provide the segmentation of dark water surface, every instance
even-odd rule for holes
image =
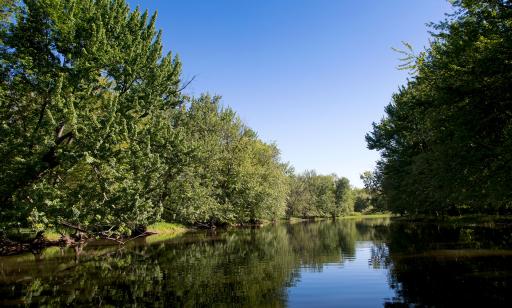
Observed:
[[[170,239],[163,237],[153,236],[123,247],[103,246],[91,243],[79,248],[50,248],[37,255],[29,254],[12,257],[0,257],[0,306],[19,305],[42,306],[92,306],[241,307],[326,307],[481,306],[489,307],[510,306],[512,299],[512,228],[508,226],[472,226],[458,227],[445,225],[393,222],[388,219],[365,219],[270,225],[262,228],[211,232],[198,232]]]

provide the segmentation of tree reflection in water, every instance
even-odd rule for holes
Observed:
[[[443,306],[472,307],[476,306],[489,307],[504,306],[512,300],[510,289],[512,278],[512,245],[511,230],[509,226],[456,226],[428,224],[394,223],[390,228],[388,243],[390,264],[390,286],[396,289],[397,302],[385,304],[392,307],[400,303],[413,303],[419,306]]]
[[[387,269],[389,278],[381,283],[395,290],[395,298],[382,299],[382,304],[389,306],[412,304],[432,306],[460,305],[481,302],[499,306],[511,299],[507,292],[511,282],[512,264],[510,227],[449,227],[429,224],[389,223],[388,219],[348,220],[273,225],[258,229],[239,229],[213,233],[199,232],[178,238],[157,242],[151,237],[124,247],[89,245],[75,249],[48,248],[36,257],[29,255],[0,258],[0,305],[45,305],[186,306],[286,306],[289,299],[288,289],[301,284],[301,276],[304,271],[322,274],[327,265],[340,264],[357,259],[360,242],[371,243],[367,271]],[[346,272],[343,279],[351,279],[350,273]],[[343,272],[343,266],[335,269]]]

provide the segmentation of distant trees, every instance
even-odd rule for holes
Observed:
[[[377,171],[372,172],[370,171],[365,171],[359,176],[363,183],[364,187],[365,188],[357,190],[356,195],[356,202],[355,206],[357,211],[365,212],[368,211],[372,211],[383,212],[387,210],[382,193],[380,183],[380,178],[381,174]]]
[[[337,216],[343,214],[350,214],[354,212],[354,191],[348,179],[344,177],[339,178],[335,177],[335,198],[336,210],[332,212],[332,216]]]
[[[371,200],[371,196],[367,191],[366,189],[355,189],[354,192],[355,197],[354,202],[354,211],[363,213],[371,211],[371,210],[375,208],[372,206]]]
[[[458,12],[446,21],[433,26],[434,33],[429,47],[417,55],[409,54],[405,67],[411,68],[414,75],[393,97],[391,103],[385,108],[386,116],[378,123],[374,123],[373,129],[366,137],[368,148],[381,151],[381,159],[375,173],[381,200],[386,207],[395,212],[411,214],[420,213],[439,215],[477,212],[494,213],[509,213],[512,208],[512,130],[512,3],[504,0],[488,0],[482,1],[461,0],[453,2]]]
[[[341,215],[354,213],[354,193],[348,179],[343,177],[339,178],[335,175],[319,175],[314,171],[309,170],[300,174],[291,176],[290,192],[288,198],[287,217],[300,217],[304,218],[317,217],[330,217],[334,218]]]

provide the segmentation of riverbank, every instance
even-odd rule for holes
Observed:
[[[22,229],[17,231],[9,233],[0,238],[0,255],[6,256],[20,254],[31,251],[36,252],[48,247],[57,246],[75,246],[91,240],[99,239],[98,237],[87,234],[81,234],[77,236],[62,231],[58,232],[54,230],[49,230],[36,232],[30,230]],[[110,237],[102,236],[101,239],[111,241],[113,245],[123,245],[128,242],[137,238],[154,236],[156,235],[163,236],[167,238],[177,236],[191,230],[193,230],[183,225],[176,223],[159,222],[148,226],[144,232],[135,236]]]
[[[159,235],[177,235],[192,230],[184,225],[178,223],[158,222],[146,227],[146,236]],[[44,232],[44,238],[49,241],[57,241],[63,238],[61,234],[52,230]],[[128,240],[131,237],[127,237]]]
[[[63,231],[47,230],[36,235],[36,231],[24,230],[11,240],[8,236],[0,245],[0,255],[10,255],[23,253],[29,251],[37,251],[47,247],[58,246],[74,246],[97,238],[86,234],[78,238],[71,234]],[[112,238],[106,237],[102,237],[102,239],[111,241],[112,245],[122,245],[134,239],[143,237],[152,242],[174,237],[196,229],[178,223],[158,222],[151,225],[147,226],[145,232],[134,236],[128,236]],[[366,214],[359,214],[355,213],[350,215],[335,217],[340,220],[351,219],[366,219],[391,218],[397,216],[390,213]],[[330,220],[333,218],[325,217],[300,218],[292,217],[293,218],[281,220],[290,223],[298,223],[308,221],[313,221]],[[258,225],[236,225],[231,227],[237,228],[258,227],[271,223],[270,221],[264,221]]]
[[[341,219],[363,219],[384,218],[391,218],[398,217],[398,215],[390,213],[381,213],[369,214],[353,213],[353,214],[341,216],[338,216],[335,218],[336,220]],[[306,218],[296,217],[293,217],[289,218],[284,218],[283,221],[286,221],[292,223],[302,222],[309,221],[332,220],[332,217],[310,217]]]
[[[175,235],[187,232],[188,231],[192,230],[193,229],[187,227],[184,225],[177,223],[157,222],[147,227],[147,231],[156,233],[157,234]]]
[[[424,215],[406,216],[401,216],[396,214],[388,213],[362,214],[354,213],[350,215],[336,217],[336,220],[350,220],[381,219],[388,218],[394,221],[401,222],[427,224],[437,224],[459,226],[508,226],[512,225],[512,216],[494,215],[474,215],[452,216],[437,217]],[[97,239],[91,236],[77,238],[69,233],[62,234],[53,230],[48,230],[37,235],[35,231],[23,230],[13,237],[8,236],[1,239],[0,244],[0,255],[8,255],[19,254],[30,251],[38,251],[46,247],[59,246],[75,246],[85,242]],[[123,245],[137,238],[144,238],[149,242],[156,242],[176,237],[197,229],[177,223],[158,222],[146,227],[146,231],[141,234],[109,239],[112,245]],[[313,221],[322,221],[333,220],[329,217],[319,217],[303,218],[294,217],[287,219],[281,219],[280,222],[292,224]],[[226,228],[234,228],[261,227],[273,222],[263,220],[262,224],[256,225],[236,225]]]

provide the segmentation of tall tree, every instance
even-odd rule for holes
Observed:
[[[335,184],[335,193],[336,207],[335,216],[342,214],[351,214],[354,210],[354,198],[352,188],[348,179],[343,177],[336,179]]]
[[[170,54],[162,55],[161,33],[155,29],[156,15],[151,16],[136,9],[132,12],[123,0],[27,0],[17,6],[15,22],[1,29],[1,41],[5,44],[1,50],[2,85],[0,95],[0,174],[1,222],[29,223],[39,228],[66,221],[94,228],[109,226],[121,230],[156,220],[162,211],[162,189],[158,181],[167,168],[162,162],[161,147],[172,150],[173,130],[169,112],[180,103],[180,61]]]
[[[409,57],[414,74],[413,78],[393,96],[392,102],[386,107],[386,118],[373,126],[373,131],[366,136],[369,148],[381,151],[382,157],[376,172],[387,206],[394,211],[405,213],[454,214],[473,212],[509,213],[512,208],[512,193],[510,189],[512,178],[512,28],[512,4],[505,0],[461,0],[453,2],[457,9],[457,13],[444,22],[433,25],[432,43],[425,51]]]

